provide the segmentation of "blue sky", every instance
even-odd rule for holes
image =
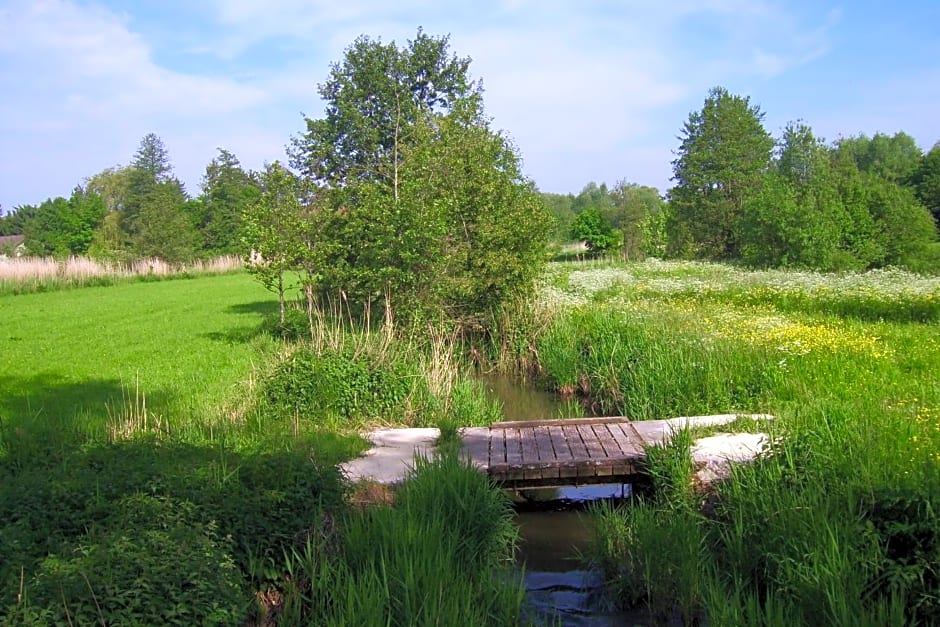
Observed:
[[[623,0],[394,0],[0,0],[0,204],[6,210],[68,193],[83,179],[107,167],[128,164],[143,135],[154,131],[165,141],[177,175],[196,195],[205,167],[220,146],[234,152],[246,168],[260,169],[265,162],[284,158],[285,145],[304,128],[301,112],[316,118],[324,109],[316,89],[347,46],[360,34],[404,43],[421,26],[431,35],[450,34],[452,51],[472,58],[471,75],[484,81],[486,113],[513,139],[523,157],[525,173],[545,192],[577,192],[590,180],[612,184],[621,179],[667,190],[680,128],[691,111],[700,109],[709,88],[719,84],[761,106],[767,129],[776,136],[788,120],[804,119],[825,139],[860,134],[907,132],[927,151],[940,137],[940,2],[677,0],[646,2]]]

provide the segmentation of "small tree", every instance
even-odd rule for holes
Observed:
[[[623,233],[615,228],[602,217],[599,210],[591,208],[582,212],[575,218],[572,228],[572,234],[577,240],[584,242],[591,253],[604,253],[619,248],[623,239]]]
[[[308,218],[316,224],[317,239],[305,254],[318,267],[315,276],[320,291],[341,292],[363,304],[389,294],[398,313],[444,313],[456,320],[477,325],[505,299],[530,289],[541,265],[551,220],[531,185],[521,174],[520,160],[512,145],[501,135],[491,130],[483,113],[480,87],[468,78],[469,61],[450,54],[447,38],[431,38],[420,31],[404,48],[361,37],[347,49],[343,61],[332,66],[330,76],[319,89],[327,104],[324,118],[306,121],[306,132],[294,140],[293,165],[320,188],[316,202],[308,207]]]
[[[259,199],[247,206],[242,216],[242,241],[244,246],[246,267],[266,288],[277,293],[279,305],[279,321],[283,325],[285,321],[285,273],[296,269],[303,252],[303,241],[304,237],[299,194],[299,183],[295,176],[276,161],[266,166],[261,176]]]

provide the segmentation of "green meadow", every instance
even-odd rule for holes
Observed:
[[[30,294],[0,299],[0,314],[4,322],[0,342],[0,407],[8,420],[53,421],[64,434],[75,429],[92,433],[106,424],[110,412],[115,415],[146,401],[149,414],[167,422],[167,428],[185,431],[218,418],[219,412],[249,379],[254,364],[266,347],[263,339],[255,340],[263,314],[275,308],[269,293],[243,273],[183,280],[137,283]]]
[[[543,325],[532,346],[539,358],[535,375],[546,387],[581,395],[603,414],[625,414],[635,419],[731,412],[775,414],[775,421],[758,425],[742,420],[731,428],[767,431],[773,443],[768,454],[752,465],[737,468],[730,480],[711,490],[696,489],[687,455],[695,434],[684,434],[664,449],[649,451],[654,492],[624,509],[598,507],[596,560],[607,572],[611,597],[622,606],[648,605],[659,621],[724,625],[783,625],[806,624],[881,625],[936,624],[940,617],[940,295],[940,280],[896,270],[841,275],[812,273],[748,271],[715,264],[652,261],[636,264],[571,264],[552,267],[543,285]]]
[[[648,261],[641,263],[559,263],[547,268],[537,301],[503,311],[497,331],[485,337],[463,336],[439,325],[396,328],[389,319],[365,323],[326,305],[312,317],[292,308],[284,324],[276,324],[276,299],[244,273],[0,296],[0,603],[0,624],[388,624],[518,625],[525,597],[510,565],[516,533],[506,498],[455,457],[455,427],[496,421],[502,414],[472,376],[474,366],[525,376],[530,383],[577,399],[597,412],[641,419],[728,412],[774,414],[771,422],[740,421],[732,428],[766,431],[774,444],[758,462],[735,468],[730,480],[706,491],[692,482],[688,451],[697,433],[684,433],[649,455],[653,490],[625,507],[598,506],[594,514],[598,540],[590,558],[606,575],[608,598],[618,606],[647,606],[662,624],[779,625],[810,624],[931,625],[940,618],[940,280],[895,270],[843,275],[748,271],[717,264]],[[377,425],[442,427],[442,456],[423,463],[394,498],[376,486],[349,486],[334,466],[363,449],[359,431]]]
[[[500,573],[511,558],[515,535],[507,499],[476,473],[458,464],[453,451],[425,465],[391,508],[362,507],[388,500],[382,489],[352,491],[334,465],[364,449],[357,431],[373,424],[436,424],[452,435],[454,424],[493,421],[500,408],[480,398],[479,387],[458,365],[452,347],[429,348],[367,328],[319,318],[317,342],[281,341],[276,336],[311,333],[307,316],[292,310],[288,328],[264,322],[277,308],[276,299],[244,273],[122,284],[0,297],[4,328],[0,345],[0,624],[221,624],[376,624],[391,616],[399,624],[507,624],[517,620],[522,592]]]

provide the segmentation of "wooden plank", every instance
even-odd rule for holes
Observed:
[[[543,478],[543,474],[544,466],[540,460],[534,427],[519,428],[522,450],[524,478],[527,480]]]
[[[499,480],[505,479],[508,468],[506,460],[505,430],[490,430],[490,458],[489,473],[492,478]]]
[[[603,448],[606,457],[612,459],[618,459],[622,457],[622,452],[619,446],[611,436],[608,424],[594,424],[590,426],[594,433],[595,437]]]
[[[562,430],[567,440],[572,456],[572,460],[579,462],[586,461],[590,459],[588,451],[585,445],[582,441],[576,425],[563,426]]]
[[[557,424],[546,426],[552,442],[553,450],[555,455],[559,478],[577,478],[577,464],[575,463],[568,439],[562,427]]]
[[[494,423],[489,426],[494,429],[505,428],[516,428],[540,426],[558,426],[601,423],[610,423],[629,422],[628,418],[620,416],[621,417],[599,417],[556,419],[525,421],[511,421]]]
[[[611,434],[612,439],[616,442],[621,451],[624,458],[633,460],[645,456],[642,439],[627,422],[622,424],[611,424],[605,425]]]
[[[508,468],[508,478],[513,479],[523,479],[524,477],[521,438],[518,429],[505,429],[506,456],[506,460]]]
[[[618,427],[624,423],[612,423],[603,425],[595,425],[595,429],[610,457],[614,459],[611,468],[611,474],[625,479],[635,474],[631,460],[633,456],[632,442],[624,434],[623,430]],[[623,443],[622,447],[615,434],[619,434],[619,438]]]
[[[556,460],[561,461],[565,461],[573,459],[573,457],[568,442],[563,430],[560,426],[545,426],[551,440],[553,450]]]
[[[604,460],[608,457],[604,448],[597,436],[591,424],[584,424],[576,427],[577,430],[587,450],[589,458],[596,462],[600,462]]]
[[[538,451],[539,461],[546,464],[557,460],[548,427],[544,426],[533,427],[533,431]]]
[[[470,464],[475,468],[486,471],[490,465],[490,454],[491,432],[488,428],[469,428],[464,430],[461,436],[463,443],[463,447],[464,455],[469,458]]]
[[[539,453],[536,440],[534,427],[519,428],[519,433],[521,442],[523,463],[527,466],[538,466],[540,461]]]
[[[552,443],[552,439],[548,427],[544,426],[538,426],[533,429],[538,451],[539,461],[542,465],[542,477],[546,479],[555,478],[559,478],[559,469],[558,460]]]

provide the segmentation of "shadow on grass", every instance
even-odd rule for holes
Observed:
[[[182,524],[187,527],[212,530],[212,537],[225,539],[222,543],[244,580],[258,582],[266,578],[299,538],[317,522],[322,512],[341,509],[345,484],[334,466],[336,458],[347,457],[351,444],[338,437],[302,442],[290,449],[272,447],[256,451],[235,451],[221,443],[191,444],[144,436],[130,441],[85,444],[54,458],[37,458],[15,468],[0,457],[0,594],[0,624],[4,608],[13,606],[21,574],[28,583],[47,567],[49,555],[55,560],[70,560],[84,548],[115,537],[137,538],[151,530]],[[40,607],[59,607],[62,601],[51,597],[30,599]]]
[[[248,343],[257,337],[265,333],[265,326],[263,323],[251,326],[247,325],[235,327],[224,331],[215,331],[204,334],[205,337],[213,341],[229,344],[237,344]]]
[[[147,390],[146,397],[138,396],[134,388],[114,379],[93,379],[74,382],[59,374],[48,373],[27,377],[5,377],[0,384],[0,461],[20,465],[49,457],[60,458],[64,451],[92,440],[105,438],[109,421],[116,424],[142,418],[145,408],[152,414],[171,407],[175,398],[160,390]]]
[[[278,302],[275,300],[268,300],[264,301],[258,301],[247,303],[240,303],[232,305],[226,308],[226,313],[241,314],[252,314],[273,315],[277,313],[278,309]]]

